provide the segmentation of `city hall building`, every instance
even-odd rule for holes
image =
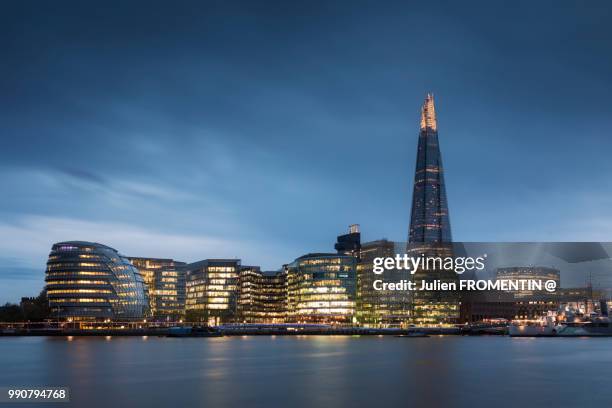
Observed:
[[[145,319],[149,314],[148,292],[143,278],[137,268],[132,265],[129,260],[121,255],[114,249],[98,243],[78,241],[54,243],[48,258],[45,281],[47,294],[52,318],[73,321],[124,321]]]

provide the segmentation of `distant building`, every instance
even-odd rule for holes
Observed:
[[[107,320],[120,321],[142,319],[149,315],[149,305],[147,289],[141,274],[129,261],[114,249],[98,243],[78,241],[55,243],[48,258],[46,273],[46,289],[52,318],[76,321]]]
[[[355,256],[324,253],[311,253],[298,258],[290,264],[285,266],[287,274],[288,295],[287,293],[288,315],[287,319],[291,322],[326,323],[353,323],[355,311],[356,289],[356,260]]]
[[[365,243],[361,247],[360,261],[357,265],[357,301],[356,314],[358,322],[364,326],[379,327],[406,327],[410,322],[411,298],[408,291],[374,290],[374,280],[381,280],[385,282],[398,282],[403,279],[410,279],[410,273],[405,270],[400,271],[392,270],[379,275],[373,273],[373,263],[375,258],[394,257],[398,249],[393,241],[379,240]]]
[[[235,321],[237,316],[238,281],[241,264],[240,259],[208,259],[186,265],[182,268],[186,269],[186,315],[187,319],[195,317],[199,320],[204,320],[213,325]]]
[[[128,257],[130,261],[141,273],[147,286],[149,295],[149,302],[151,313],[154,319],[171,320],[177,320],[183,317],[185,313],[185,271],[179,267],[185,264],[171,259]]]
[[[495,318],[516,319],[537,319],[547,315],[549,311],[556,312],[570,310],[585,314],[600,311],[600,299],[606,298],[603,292],[587,287],[580,288],[559,288],[554,292],[540,292],[527,295],[520,293],[517,297],[514,292],[492,291],[472,292],[462,299],[461,310],[461,323],[474,322]]]
[[[287,310],[287,280],[285,271],[265,272],[261,272],[259,267],[253,266],[242,266],[240,270],[237,307],[238,321],[246,323],[280,323],[285,322]]]
[[[517,318],[517,306],[513,297],[510,293],[499,291],[479,291],[475,292],[469,292],[464,295],[460,307],[460,323],[472,323],[495,319],[501,319],[512,320]]]
[[[37,298],[35,297],[21,297],[20,303],[19,304],[22,309],[26,307],[28,307],[33,306],[36,302]]]
[[[594,289],[591,287],[580,287],[578,288],[560,288],[555,291],[555,294],[558,300],[560,309],[574,310],[584,314],[595,313],[601,312],[600,308],[601,304],[600,301],[604,299],[609,299],[609,295],[603,290]]]
[[[350,255],[355,257],[359,257],[360,253],[361,245],[361,238],[359,224],[354,224],[349,226],[349,232],[346,234],[338,236],[335,248],[338,254],[346,255]]]
[[[538,266],[522,266],[520,267],[506,267],[497,269],[496,278],[497,281],[509,281],[526,280],[524,281],[535,280],[542,281],[542,284],[548,280],[552,280],[556,282],[556,288],[560,288],[560,271],[554,268]],[[510,291],[516,299],[527,298],[531,298],[535,296],[542,295],[546,296],[549,294],[543,290],[541,291],[536,291],[524,289],[520,290]]]

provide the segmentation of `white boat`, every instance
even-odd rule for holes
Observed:
[[[563,327],[555,324],[555,318],[551,314],[541,319],[535,320],[516,320],[511,323],[508,328],[508,332],[511,337],[539,337],[556,336],[557,334]]]

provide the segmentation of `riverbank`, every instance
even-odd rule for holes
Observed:
[[[233,323],[214,327],[214,331],[225,336],[261,336],[332,335],[362,335],[367,336],[404,335],[418,333],[433,335],[508,335],[508,327],[503,325],[481,324],[446,326],[395,328],[378,328],[355,326],[335,326],[324,324],[296,323],[263,324],[253,323]],[[145,322],[103,323],[87,326],[77,323],[45,322],[31,323],[0,323],[0,336],[166,336],[171,333],[171,328],[187,327],[202,327],[197,323],[167,323]]]
[[[315,335],[325,336],[330,335],[402,335],[418,332],[433,335],[455,335],[466,334],[459,328],[451,327],[435,328],[385,329],[363,328],[356,327],[346,328],[264,328],[237,327],[235,328],[220,328],[219,331],[225,336],[266,336],[273,335],[278,336]],[[5,329],[0,332],[0,336],[167,336],[170,328],[142,328],[140,329]]]

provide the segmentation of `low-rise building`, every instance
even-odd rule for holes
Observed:
[[[51,318],[73,321],[123,321],[144,319],[149,316],[149,308],[148,291],[141,274],[128,260],[114,249],[98,243],[79,241],[55,243],[48,258],[46,273],[46,291],[49,302]]]
[[[189,264],[182,267],[186,272],[186,316],[187,320],[205,321],[212,325],[236,321],[237,315],[238,282],[241,265],[240,259],[209,259]]]
[[[239,321],[246,323],[282,323],[286,321],[287,307],[287,286],[286,271],[262,272],[259,267],[253,266],[243,266],[240,271],[239,280],[238,301],[237,308]]]
[[[148,288],[149,298],[149,305],[153,319],[175,321],[184,317],[185,311],[185,275],[184,270],[180,267],[185,264],[172,259],[129,257],[130,262],[140,271]]]
[[[292,322],[344,324],[354,324],[356,295],[356,260],[354,256],[329,253],[312,253],[300,257],[290,264],[286,265],[288,294],[287,299],[288,310],[287,319]]]

